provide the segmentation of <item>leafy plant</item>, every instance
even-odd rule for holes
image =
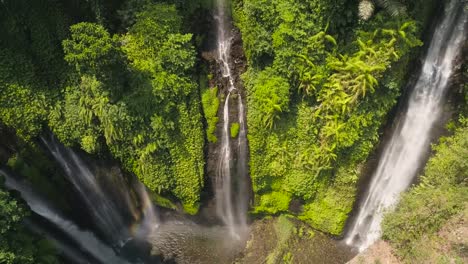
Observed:
[[[202,93],[202,102],[204,113],[205,118],[208,126],[206,130],[206,134],[209,142],[215,143],[217,142],[217,138],[215,134],[216,126],[219,119],[217,115],[220,103],[218,97],[218,87],[208,88]]]
[[[47,240],[41,239],[27,231],[21,223],[22,220],[29,215],[29,212],[24,205],[14,199],[5,191],[0,189],[0,260],[1,263],[12,264],[30,264],[37,263],[42,264],[49,263],[51,264],[60,263],[57,256],[57,253],[52,246]]]
[[[424,175],[420,177],[420,183],[412,187],[410,191],[402,196],[396,210],[385,215],[383,223],[383,237],[391,243],[396,249],[397,254],[407,262],[428,262],[427,255],[419,256],[420,246],[426,244],[426,239],[434,236],[451,217],[461,212],[466,208],[468,199],[468,165],[467,161],[468,155],[468,129],[466,121],[461,123],[452,136],[441,139],[439,143],[433,147],[435,153],[428,162],[424,170]]]
[[[239,123],[232,123],[230,127],[230,134],[232,138],[236,138],[237,137],[239,133],[240,125]]]

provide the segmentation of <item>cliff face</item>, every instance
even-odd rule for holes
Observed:
[[[213,89],[216,87],[218,92],[217,96],[219,100],[219,107],[217,113],[218,121],[216,125],[215,135],[217,140],[216,142],[208,142],[206,156],[206,177],[208,181],[207,188],[210,188],[216,178],[218,162],[220,158],[222,130],[223,128],[223,108],[228,91],[228,78],[223,76],[221,70],[220,63],[217,59],[217,55],[216,47],[211,46],[210,49],[202,53],[203,60],[209,65],[209,76],[212,78],[208,80],[208,89]],[[231,69],[234,79],[234,85],[237,91],[241,94],[244,105],[246,105],[246,92],[242,81],[241,76],[246,70],[247,66],[246,59],[244,54],[241,35],[238,29],[232,28],[231,32],[232,36],[230,54]],[[230,95],[229,110],[229,119],[231,124],[238,122],[239,109],[238,106],[238,96],[236,92]],[[231,148],[233,160],[232,163],[236,162],[238,155],[237,140],[231,137]]]

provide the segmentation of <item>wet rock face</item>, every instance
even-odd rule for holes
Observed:
[[[217,59],[217,47],[211,47],[211,50],[202,52],[201,56],[206,61],[209,66],[209,71],[213,78],[209,82],[209,88],[218,87],[218,97],[220,100],[220,107],[218,110],[218,117],[220,121],[218,122],[215,134],[218,140],[216,143],[209,143],[207,151],[207,176],[212,183],[216,177],[218,158],[220,155],[220,145],[222,134],[222,121],[223,117],[222,108],[224,104],[228,89],[228,78],[222,75],[220,63]],[[244,53],[242,40],[240,32],[238,29],[233,27],[231,31],[232,41],[231,39],[230,60],[230,64],[234,81],[234,85],[241,94],[245,106],[246,104],[246,93],[240,76],[246,71],[247,67],[246,59]],[[230,106],[229,119],[236,123],[238,118],[237,94],[233,93],[230,98]],[[233,159],[237,159],[237,148],[232,145]],[[231,142],[231,144],[235,144],[235,142]]]
[[[240,31],[233,26],[227,17],[224,23],[214,19],[211,26],[213,34],[207,33],[205,40],[204,49],[200,54],[204,65],[208,66],[208,88],[217,87],[219,103],[217,111],[218,122],[214,133],[217,139],[215,143],[207,142],[205,153],[206,160],[205,175],[206,179],[205,186],[201,199],[202,206],[199,215],[210,223],[231,226],[234,230],[236,225],[231,223],[238,221],[242,227],[247,220],[246,214],[252,195],[252,189],[248,173],[248,143],[245,135],[248,128],[245,124],[246,116],[246,93],[240,76],[246,71],[247,66]],[[233,125],[237,125],[238,134],[233,137],[230,132],[237,129],[231,130]],[[227,149],[229,158],[222,154],[223,149]],[[228,121],[226,125],[224,111],[228,112]],[[229,94],[229,101],[226,106],[226,99]],[[230,165],[226,165],[226,159],[229,160]],[[224,134],[227,125],[228,134]],[[242,97],[242,104],[238,99]]]
[[[240,75],[245,72],[247,68],[247,64],[246,59],[243,48],[243,44],[241,35],[240,31],[236,28],[235,27],[232,31],[233,37],[231,49],[231,60],[233,64],[232,67],[233,67],[236,79],[236,86],[239,87],[243,88],[242,82],[240,78]],[[240,90],[244,91],[246,90],[242,89]]]
[[[262,264],[267,262],[276,263],[308,263],[319,264],[344,263],[353,258],[355,254],[350,248],[318,231],[314,230],[307,225],[297,220],[283,216],[279,217],[265,218],[254,222],[251,226],[251,230],[249,240],[244,248],[237,258],[234,263],[245,264]],[[375,263],[373,262],[362,262],[365,263]]]

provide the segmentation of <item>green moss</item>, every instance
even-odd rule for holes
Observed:
[[[291,200],[291,196],[290,195],[286,193],[277,192],[274,192],[270,193],[264,194],[259,197],[260,202],[256,207],[255,205],[254,212],[257,213],[263,213],[274,214],[282,212],[287,212],[289,207],[289,204]]]
[[[218,87],[209,88],[202,92],[202,103],[204,114],[207,124],[206,134],[209,142],[216,143],[217,139],[215,133],[217,123],[219,119],[217,116],[218,111],[220,102],[217,96],[218,90]]]
[[[184,211],[189,214],[192,215],[194,215],[198,213],[199,208],[199,204],[197,203],[195,204],[182,204],[183,206]]]
[[[230,132],[231,138],[236,138],[238,136],[240,127],[239,123],[232,123],[230,127]]]
[[[92,135],[87,135],[81,138],[81,146],[83,150],[89,153],[96,153],[98,149],[99,146],[97,142],[97,138]]]
[[[152,194],[152,196],[154,203],[162,207],[163,207],[171,209],[176,209],[177,207],[171,200],[164,197],[160,195],[156,194]]]
[[[356,190],[356,184],[358,177],[356,172],[343,170],[339,170],[333,184],[320,191],[315,199],[307,202],[306,203],[302,212],[299,216],[300,219],[306,222],[316,229],[335,235],[340,235],[345,225],[348,215],[351,211],[354,203]]]
[[[277,237],[277,241],[276,246],[271,253],[267,256],[266,261],[267,264],[284,263],[290,263],[292,257],[291,253],[287,252],[285,253],[288,247],[287,243],[291,236],[293,235],[294,225],[288,218],[284,216],[279,216],[274,224],[274,229]]]

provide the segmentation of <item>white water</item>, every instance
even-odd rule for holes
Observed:
[[[58,239],[45,229],[38,225],[28,219],[24,219],[23,222],[26,227],[30,230],[44,237],[55,246],[56,250],[62,255],[73,261],[74,263],[83,264],[89,264],[89,260],[82,254],[84,253],[79,252],[77,248],[72,247],[68,245],[59,239]]]
[[[230,91],[226,98],[223,110],[223,129],[221,143],[221,157],[218,164],[218,172],[216,180],[216,205],[217,213],[223,221],[230,229],[231,235],[236,235],[235,225],[236,227],[234,216],[232,201],[231,182],[232,182],[231,175],[231,153],[229,129],[229,99],[231,94]]]
[[[217,31],[218,59],[220,63],[223,77],[228,78],[228,93],[226,97],[223,109],[223,126],[221,142],[221,152],[218,166],[215,189],[217,214],[229,229],[231,236],[239,238],[246,228],[247,199],[248,195],[246,191],[247,165],[247,150],[246,129],[244,119],[244,108],[240,92],[235,88],[234,81],[230,64],[230,54],[232,37],[230,34],[230,27],[228,21],[229,15],[227,14],[228,6],[225,0],[217,0],[217,6],[215,18],[217,22]],[[236,178],[233,180],[233,167],[232,169],[233,157],[230,138],[229,101],[230,97],[236,90],[238,98],[238,118],[240,129],[239,128],[238,150]]]
[[[35,194],[29,186],[16,180],[6,172],[0,169],[0,175],[4,176],[6,181],[5,184],[7,188],[18,191],[29,206],[34,212],[48,220],[69,236],[84,250],[90,253],[95,258],[103,263],[112,263],[121,264],[128,263],[117,256],[112,249],[98,239],[97,239],[95,235],[90,232],[81,230],[72,222],[62,217],[40,197]],[[67,250],[65,253],[72,253]],[[58,240],[55,242],[61,244]]]
[[[246,184],[249,180],[248,175],[248,164],[247,166],[248,148],[247,135],[245,120],[244,116],[245,112],[244,106],[242,100],[241,94],[239,92],[238,97],[239,126],[238,143],[237,173],[240,179],[238,183],[238,193],[236,202],[237,202],[239,214],[238,220],[239,224],[244,230],[247,226],[247,220],[246,213],[248,210],[249,194],[248,192],[250,187]]]
[[[126,184],[121,177],[109,177],[107,172],[104,176],[107,181],[105,184],[112,185],[105,190],[103,188],[104,182],[97,177],[89,168],[71,149],[63,147],[52,138],[51,142],[41,138],[44,143],[57,161],[65,171],[67,178],[78,192],[86,207],[90,212],[97,227],[102,232],[109,238],[112,243],[117,243],[118,246],[123,246],[125,242],[129,240],[132,233],[137,237],[142,238],[149,235],[158,227],[159,221],[154,206],[144,185],[138,182],[136,188],[136,193],[140,201],[141,207],[141,217],[139,217],[133,201]],[[140,218],[136,229],[130,230],[129,225],[134,224],[136,219]],[[131,215],[135,219],[126,219],[126,212],[127,218]],[[115,194],[111,195],[108,190],[112,190]]]
[[[156,215],[155,207],[150,198],[145,186],[141,183],[138,183],[137,190],[140,200],[141,205],[142,217],[141,222],[139,227],[136,231],[135,236],[139,238],[146,238],[150,236],[159,226],[160,220],[157,214]]]
[[[442,22],[436,28],[419,78],[409,99],[408,108],[405,114],[399,122],[389,142],[385,147],[377,168],[372,178],[368,194],[362,202],[359,212],[346,238],[346,243],[358,247],[361,252],[381,237],[381,224],[384,212],[391,209],[397,203],[400,193],[406,190],[411,184],[424,155],[429,149],[431,130],[434,124],[439,118],[444,99],[449,83],[449,79],[453,72],[454,62],[459,54],[466,37],[467,12],[460,0],[451,0],[447,5]]]
[[[64,148],[53,139],[49,142],[43,138],[41,138],[43,142],[47,147],[54,157],[64,170],[67,178],[80,195],[80,198],[84,201],[94,220],[93,221],[102,232],[114,242],[121,243],[127,239],[129,235],[124,219],[118,207],[112,199],[102,190],[97,177],[81,160],[74,152],[67,148]]]

